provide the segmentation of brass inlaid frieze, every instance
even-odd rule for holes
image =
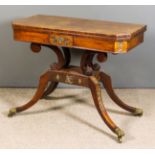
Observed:
[[[69,47],[72,46],[73,42],[73,40],[72,36],[61,35],[55,34],[51,34],[51,35],[49,40],[51,44],[61,46],[65,46]]]

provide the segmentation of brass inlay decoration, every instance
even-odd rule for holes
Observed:
[[[128,47],[127,41],[116,41],[114,47],[115,53],[122,53],[120,52],[125,53],[127,50],[127,45]]]
[[[105,111],[104,106],[103,108],[102,97],[100,86],[99,83],[96,78],[92,76],[91,79],[93,82],[94,84],[95,82],[96,87],[97,99],[99,103],[99,107],[103,110],[101,111]]]
[[[95,79],[100,80],[100,72],[98,71],[94,71],[94,74],[93,75],[97,78]]]
[[[71,84],[73,83],[73,77],[68,75],[66,75],[66,77],[65,82]]]
[[[58,79],[59,81],[60,77],[57,73],[56,78],[57,81]]]
[[[80,79],[78,79],[78,83],[81,84],[82,82],[82,80]]]
[[[67,46],[68,47],[72,46],[73,42],[73,40],[72,36],[68,36],[62,35],[52,34],[50,37],[49,42],[54,45],[63,46]]]

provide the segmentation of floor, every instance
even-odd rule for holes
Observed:
[[[120,96],[122,100],[131,105],[145,109],[143,117],[135,117],[115,105],[107,95],[104,90],[102,90],[104,102],[111,117],[116,123],[121,128],[125,131],[125,136],[122,144],[118,143],[116,137],[108,128],[101,119],[94,106],[90,91],[86,89],[58,89],[49,97],[45,101],[45,99],[40,100],[35,106],[30,109],[11,118],[6,117],[9,108],[24,104],[31,98],[35,91],[35,89],[30,89],[0,88],[0,125],[1,123],[0,132],[0,148],[155,148],[155,89],[116,89],[116,93]]]

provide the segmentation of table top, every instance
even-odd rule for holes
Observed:
[[[14,27],[15,25],[27,27],[44,29],[53,30],[67,31],[68,32],[77,34],[86,34],[100,36],[106,36],[110,38],[114,38],[117,40],[124,38],[129,39],[131,39],[132,36],[135,35],[140,32],[145,31],[146,27],[145,25],[136,24],[124,23],[115,22],[109,21],[95,20],[83,19],[67,17],[53,16],[39,15],[35,15],[37,16],[34,16],[17,20],[13,22]]]
[[[20,19],[13,21],[13,27],[16,33],[18,31],[17,30],[21,32],[31,32],[46,33],[55,34],[59,36],[53,36],[57,39],[61,37],[58,35],[65,35],[65,39],[69,40],[68,46],[78,48],[83,48],[96,50],[101,51],[105,49],[101,47],[97,48],[97,43],[99,47],[103,43],[103,46],[109,46],[106,50],[106,47],[105,50],[114,52],[127,51],[137,45],[141,42],[142,42],[143,38],[142,34],[144,33],[146,29],[146,25],[136,24],[107,21],[97,20],[83,19],[68,17],[53,16],[41,15],[35,15],[37,16],[33,16],[26,18]],[[31,41],[31,39],[28,40],[24,39],[17,37],[17,35],[15,32],[15,38],[16,40],[27,41]],[[132,41],[133,46],[129,47],[128,43]],[[85,43],[79,43],[83,41],[88,43],[90,45],[84,45]],[[91,46],[93,40],[95,45]],[[135,39],[138,43],[133,43],[134,41]],[[45,39],[44,42],[42,41],[41,43],[46,43]],[[68,45],[66,44],[62,44],[62,46]],[[119,49],[119,45],[120,46],[123,49]],[[74,37],[75,38],[70,38],[70,36]],[[121,45],[119,43],[123,42]],[[119,42],[117,45],[116,42]],[[63,37],[64,40],[64,36],[60,36]],[[52,39],[52,43],[54,42]],[[96,43],[94,42],[99,41]],[[57,44],[60,45],[61,47],[61,44]],[[114,47],[109,47],[112,46]]]

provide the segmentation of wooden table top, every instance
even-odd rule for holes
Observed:
[[[46,44],[52,44],[60,46],[67,46],[71,47],[87,49],[100,51],[104,51],[120,53],[127,51],[132,48],[139,44],[139,43],[143,41],[143,34],[146,29],[146,25],[137,24],[123,23],[107,21],[82,19],[69,17],[51,16],[41,15],[37,15],[31,17],[20,19],[13,21],[14,35],[16,40],[35,42]],[[47,33],[48,37],[45,35]],[[66,41],[64,44],[64,40]]]

